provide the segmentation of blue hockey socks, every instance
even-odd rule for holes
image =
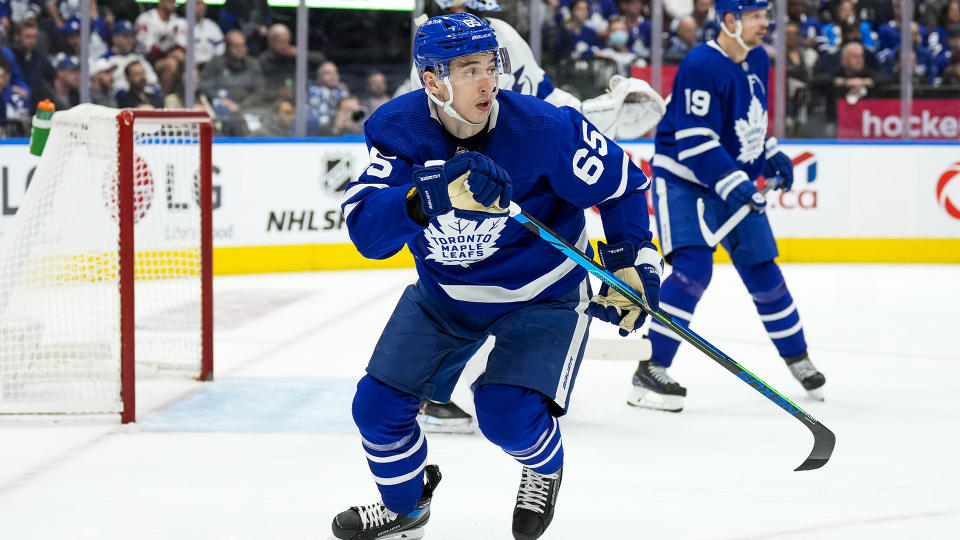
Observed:
[[[562,439],[557,419],[549,413],[548,404],[549,398],[536,391],[514,386],[490,384],[476,387],[474,396],[478,425],[486,438],[499,446],[520,463],[538,473],[546,475],[556,473],[563,466],[563,452]]]
[[[369,466],[386,507],[397,514],[406,514],[414,510],[424,490],[424,469],[427,457],[427,444],[424,434],[415,420],[421,403],[421,398],[393,388],[366,374],[358,383],[353,405],[353,416],[362,437],[362,444]]]
[[[763,325],[781,357],[788,359],[802,356],[807,349],[801,322],[797,309],[783,278],[781,271],[775,262],[769,261],[752,265],[734,264],[753,299]]]
[[[685,247],[674,251],[671,255],[673,271],[664,281],[661,287],[659,305],[661,310],[688,326],[691,320],[696,306],[712,278],[713,259],[713,251],[705,247]],[[672,331],[655,320],[651,320],[648,333],[652,348],[652,361],[665,367],[670,367],[682,339]]]

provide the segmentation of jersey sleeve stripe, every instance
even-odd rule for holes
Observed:
[[[690,128],[678,130],[675,134],[675,139],[678,140],[695,136],[705,136],[715,140],[719,140],[719,135],[711,129],[706,127],[693,127],[695,128]]]
[[[706,187],[706,184],[700,181],[691,169],[678,163],[668,156],[661,154],[655,154],[653,161],[653,166],[662,168],[680,178],[697,184]]]
[[[629,158],[625,151],[623,155],[621,178],[617,189],[614,193],[602,201],[601,204],[610,200],[618,198],[625,193],[628,183],[629,178],[628,173]],[[646,189],[646,183],[645,185],[638,189]]]
[[[679,152],[677,157],[681,161],[700,154],[720,146],[720,143],[716,140],[711,140],[694,147]]]

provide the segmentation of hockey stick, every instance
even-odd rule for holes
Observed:
[[[710,248],[714,247],[736,227],[739,223],[743,221],[752,210],[748,202],[744,204],[734,212],[735,213],[715,231],[711,232],[704,218],[705,208],[705,204],[702,198],[697,198],[697,211],[700,229],[704,239]],[[779,185],[781,181],[778,179],[775,181],[769,181],[759,192],[765,195]]]
[[[814,446],[806,460],[794,470],[799,471],[821,468],[830,458],[835,445],[835,434],[801,408],[761,380],[745,368],[685,326],[668,315],[658,311],[654,312],[645,306],[639,294],[612,273],[599,265],[584,253],[556,234],[532,216],[523,211],[515,202],[511,202],[508,210],[510,216],[530,231],[539,236],[589,272],[645,310],[655,319],[701,351],[798,420],[811,431],[814,437]]]

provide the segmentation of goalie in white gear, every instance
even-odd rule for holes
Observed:
[[[614,75],[608,83],[609,89],[602,95],[583,101],[561,89],[554,87],[549,77],[537,62],[530,47],[510,24],[500,19],[484,17],[480,12],[500,11],[498,0],[434,0],[437,6],[447,12],[470,12],[485,19],[495,33],[497,41],[509,57],[510,70],[500,74],[498,87],[538,97],[557,107],[569,106],[582,112],[585,117],[611,139],[622,140],[639,138],[657,125],[666,110],[665,102],[646,81]],[[446,404],[424,401],[418,419],[424,432],[473,433],[473,416],[452,402]],[[422,89],[422,81],[416,69],[412,67],[409,87],[403,90]],[[462,381],[481,375],[476,367],[469,362],[462,375]]]

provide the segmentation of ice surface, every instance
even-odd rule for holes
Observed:
[[[567,460],[556,518],[544,539],[960,538],[960,398],[960,266],[783,265],[804,324],[813,361],[827,375],[826,403],[809,401],[778,358],[731,266],[719,265],[692,328],[832,429],[839,440],[832,460],[820,471],[793,472],[813,446],[808,430],[693,347],[683,346],[670,373],[690,390],[685,410],[680,415],[635,409],[624,404],[635,359],[586,359],[574,390],[571,411],[562,421]],[[0,539],[328,539],[330,520],[339,510],[378,499],[349,412],[355,383],[403,286],[415,279],[412,270],[217,277],[216,381],[211,384],[147,381],[138,386],[139,422],[122,428],[116,418],[58,419],[0,418]],[[439,464],[444,477],[436,493],[427,538],[436,540],[509,539],[511,514],[519,478],[519,466],[479,435],[430,436],[430,461]],[[593,324],[593,340],[617,339],[615,327]],[[454,397],[469,410],[469,393],[459,389]]]

